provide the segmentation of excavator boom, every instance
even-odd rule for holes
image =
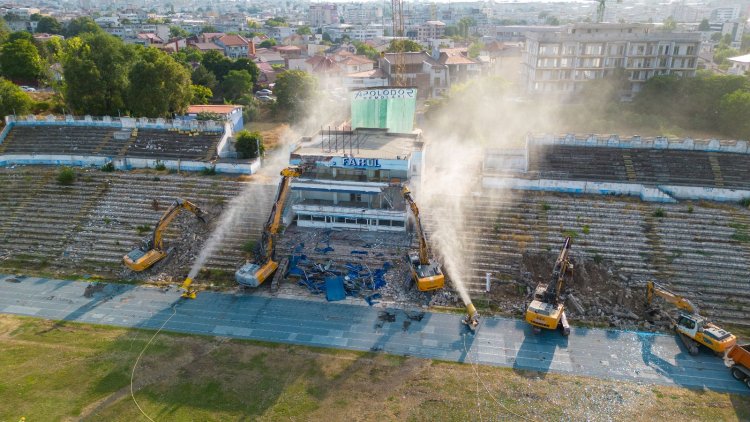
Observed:
[[[257,263],[249,263],[242,266],[235,274],[235,278],[238,283],[244,286],[253,287],[257,287],[273,274],[278,267],[278,263],[273,259],[275,250],[275,236],[280,232],[281,226],[281,220],[286,199],[290,190],[291,182],[294,178],[300,177],[306,170],[307,166],[292,166],[282,170],[280,174],[282,177],[277,191],[276,198],[264,228],[260,246],[259,259]]]
[[[699,308],[688,299],[679,295],[678,295],[664,287],[652,281],[647,281],[647,301],[649,305],[651,304],[655,295],[660,297],[669,303],[673,304],[677,308],[692,314],[700,314]]]
[[[146,270],[165,257],[168,253],[164,250],[163,243],[163,233],[176,216],[183,210],[191,211],[201,222],[205,223],[205,214],[201,209],[191,202],[183,199],[176,199],[162,216],[156,225],[152,233],[151,239],[139,248],[135,249],[123,257],[123,261],[126,266],[132,270],[137,271],[141,271]]]
[[[534,292],[534,296],[527,308],[525,317],[526,321],[534,327],[535,332],[541,329],[553,329],[560,328],[563,335],[567,336],[570,332],[569,326],[562,301],[560,301],[560,295],[564,287],[566,277],[570,277],[572,274],[573,267],[569,260],[569,255],[571,244],[571,238],[567,237],[553,268],[551,279],[547,284],[541,283],[537,286]]]
[[[429,249],[421,222],[419,208],[414,200],[408,187],[402,186],[402,195],[409,206],[415,218],[416,224],[416,231],[419,241],[419,249],[417,254],[408,254],[409,261],[413,277],[417,286],[418,290],[423,291],[437,290],[443,287],[445,278],[439,264],[436,260],[430,258]]]

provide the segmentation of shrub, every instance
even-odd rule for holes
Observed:
[[[100,170],[104,172],[111,172],[115,171],[115,168],[113,162],[108,162],[101,167]]]
[[[72,185],[75,181],[76,176],[75,172],[72,168],[68,167],[62,167],[57,176],[57,182],[61,185]]]
[[[603,261],[603,256],[598,253],[595,253],[593,257],[593,261],[597,264],[601,264]]]
[[[653,212],[652,216],[656,218],[662,218],[666,216],[666,213],[663,208],[658,208]]]
[[[541,206],[542,211],[548,211],[552,208],[551,207],[548,203],[544,202],[542,202],[540,206]]]
[[[744,207],[750,207],[750,198],[744,198],[739,201],[739,204]]]
[[[588,225],[584,225],[582,228],[582,232],[585,234],[589,234],[590,230],[590,227]]]
[[[691,205],[689,205],[687,209],[687,212],[691,214],[693,213],[694,209],[695,208]]]
[[[212,167],[205,167],[202,171],[201,169],[201,174],[205,176],[209,176],[216,175],[216,167],[214,166],[210,166]]]
[[[160,171],[166,170],[166,167],[164,163],[158,160],[157,161],[155,166],[155,170]]]
[[[235,148],[242,159],[255,158],[259,157],[259,152],[262,156],[264,148],[262,136],[257,132],[250,132],[246,130],[242,130],[237,133],[236,136]]]
[[[137,225],[136,230],[139,235],[143,235],[143,234],[148,232],[152,229],[151,228],[149,225],[145,224],[139,226],[138,227]]]

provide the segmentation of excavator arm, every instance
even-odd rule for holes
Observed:
[[[565,277],[572,271],[573,267],[569,260],[569,255],[571,243],[570,237],[566,237],[566,239],[554,266],[550,282],[545,293],[545,302],[550,303],[558,303],[565,281]]]
[[[652,281],[647,281],[647,304],[651,304],[654,296],[659,296],[679,309],[683,310],[692,314],[699,314],[699,308],[688,299],[681,296]]]
[[[275,236],[280,232],[281,226],[281,220],[286,199],[290,190],[291,182],[294,178],[300,177],[306,170],[308,166],[294,166],[283,169],[280,173],[282,177],[271,212],[265,225],[261,241],[260,248],[259,258],[257,263],[251,263],[243,265],[235,274],[236,281],[240,284],[251,287],[256,287],[263,283],[278,267],[278,263],[273,260],[275,248]]]
[[[430,257],[429,249],[421,222],[420,213],[408,187],[402,186],[402,195],[409,206],[415,218],[417,235],[419,240],[419,249],[417,254],[410,253],[408,259],[411,269],[412,275],[417,287],[421,291],[428,291],[440,289],[444,286],[445,278],[438,262]]]
[[[194,214],[200,221],[205,223],[205,214],[201,209],[191,202],[183,199],[176,199],[169,208],[163,215],[155,227],[152,236],[152,248],[162,250],[163,248],[163,233],[176,216],[183,210],[186,210]]]
[[[410,190],[405,186],[402,187],[402,195],[409,205],[412,212],[415,218],[416,222],[417,235],[419,239],[419,260],[421,265],[429,265],[429,250],[425,235],[422,227],[420,215],[418,207],[412,197]]]
[[[201,221],[205,223],[205,214],[201,209],[191,202],[183,199],[176,199],[162,216],[156,225],[152,234],[151,239],[142,246],[132,251],[123,257],[124,264],[129,268],[135,271],[142,271],[147,269],[166,256],[167,254],[163,246],[163,234],[168,226],[181,210],[186,210],[192,212]]]

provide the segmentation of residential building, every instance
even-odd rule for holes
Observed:
[[[724,23],[721,30],[722,36],[729,35],[731,41],[730,46],[731,48],[740,49],[745,29],[746,22],[744,18],[738,18]]]
[[[390,85],[396,85],[399,78],[399,74],[405,85],[417,87],[419,98],[437,97],[445,93],[449,87],[447,67],[439,63],[432,57],[428,54],[424,52],[409,52],[407,53],[386,53],[379,59],[379,66],[383,71],[387,77]],[[399,59],[399,55],[404,56]]]
[[[449,84],[464,82],[475,77],[480,76],[482,71],[481,64],[477,61],[470,59],[466,48],[447,48],[439,50],[437,62],[447,68],[448,80]]]
[[[417,39],[421,41],[427,41],[433,39],[439,39],[443,37],[445,33],[446,24],[440,21],[431,21],[433,20],[425,22],[422,26],[421,24],[417,29]]]
[[[750,69],[750,54],[728,58],[732,65],[728,70],[730,74],[739,75],[745,75]]]
[[[255,47],[253,42],[240,35],[236,35],[224,35],[214,40],[217,45],[223,48],[225,56],[236,59],[237,58],[246,58],[255,55]]]
[[[701,35],[697,32],[672,32],[656,30],[652,24],[572,24],[551,32],[530,32],[526,34],[527,41],[522,59],[522,83],[529,93],[570,94],[580,91],[587,81],[604,78],[615,73],[616,69],[623,69],[630,83],[629,94],[638,93],[646,80],[658,75],[695,76]]]
[[[376,39],[384,36],[384,28],[381,24],[363,25],[337,24],[327,26],[322,30],[326,33],[334,40],[339,40],[346,36],[351,40],[362,41]]]
[[[311,27],[317,27],[339,23],[339,18],[337,5],[333,4],[312,4],[309,6],[308,17],[308,21]]]
[[[376,22],[381,22],[383,18],[383,9],[380,5],[369,3],[348,3],[343,5],[343,16],[342,16],[344,23],[356,25],[367,25]]]
[[[741,10],[741,6],[738,4],[716,8],[711,11],[710,22],[725,22],[736,19],[740,17]]]
[[[343,78],[343,84],[346,90],[349,90],[361,88],[369,88],[384,87],[388,86],[388,79],[386,74],[381,69],[377,68],[368,70],[346,74]]]

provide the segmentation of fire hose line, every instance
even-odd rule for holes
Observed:
[[[172,314],[168,317],[157,331],[153,335],[141,351],[138,356],[134,364],[131,372],[130,385],[130,389],[131,397],[133,401],[139,410],[143,415],[147,419],[152,422],[156,422],[149,416],[148,416],[138,403],[135,397],[133,388],[135,371],[141,358],[150,345],[154,339],[166,325],[170,321],[172,317],[176,315],[176,310],[178,303],[172,305]]]
[[[479,349],[477,346],[476,355],[473,360],[469,360],[478,382],[482,384],[486,392],[492,399],[495,403],[509,413],[522,420],[528,421],[539,422],[529,415],[522,415],[513,411],[499,401],[495,397],[480,375],[477,368],[478,364],[478,359]],[[466,335],[463,335],[463,340],[464,350],[467,356],[469,356],[469,350],[466,345]],[[479,330],[479,326],[474,333],[475,338],[478,336]],[[477,400],[477,406],[479,408],[479,396]],[[480,411],[480,420],[481,418],[481,408]]]

